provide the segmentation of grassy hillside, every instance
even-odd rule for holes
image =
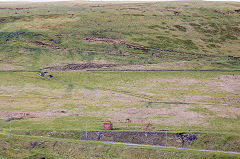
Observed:
[[[232,2],[172,2],[150,3],[134,3],[82,2],[74,2],[44,3],[1,3],[0,14],[0,70],[37,70],[46,67],[80,63],[117,64],[128,64],[125,68],[136,69],[140,66],[134,66],[130,67],[129,64],[133,64],[143,65],[140,69],[226,69],[230,70],[235,69],[239,69],[239,56],[240,46],[239,39],[240,35],[239,22],[239,4]],[[90,41],[85,39],[89,37],[94,38],[106,38],[107,42],[94,40]],[[142,45],[145,49],[139,49]],[[113,43],[111,40],[119,41]]]
[[[6,119],[11,115],[25,118],[13,121],[13,129],[58,129],[67,130],[71,129],[84,130],[87,122],[89,130],[103,130],[102,122],[107,121],[112,121],[118,130],[145,130],[146,124],[152,124],[151,130],[157,131],[168,127],[169,130],[178,131],[183,131],[187,130],[215,132],[238,134],[240,130],[239,124],[240,120],[239,116],[240,112],[239,103],[239,72],[196,72],[192,71],[182,72],[167,72],[50,72],[54,79],[42,78],[36,73],[0,73],[0,98],[1,118]],[[2,121],[1,127],[8,129],[9,123]],[[25,116],[21,112],[25,112],[29,114]],[[15,114],[10,113],[15,111]]]
[[[149,3],[109,2],[92,2],[74,1],[76,2],[28,3],[6,3],[0,2],[0,130],[5,132],[20,133],[27,135],[48,135],[75,138],[84,131],[102,131],[104,122],[113,122],[114,131],[140,131],[197,132],[201,133],[198,140],[186,146],[191,148],[210,149],[229,151],[239,151],[240,131],[240,53],[240,22],[239,3],[229,2],[153,2]],[[15,158],[39,158],[43,157],[52,158],[75,158],[79,156],[83,158],[145,158],[156,158],[160,157],[165,158],[235,158],[239,156],[217,153],[208,153],[187,151],[183,150],[179,151],[164,149],[145,149],[137,147],[130,147],[107,145],[80,141],[78,142],[69,139],[63,140],[22,136],[14,136],[10,138],[0,135],[0,158],[10,157]],[[35,148],[31,147],[35,140],[44,145]],[[44,76],[43,71],[49,71]],[[69,146],[68,150],[64,149]]]
[[[195,158],[198,159],[214,159],[218,158],[231,159],[236,159],[240,158],[239,155],[219,153],[207,152],[201,152],[186,150],[174,150],[166,148],[150,148],[138,146],[131,146],[117,145],[106,143],[104,144],[96,142],[82,141],[75,141],[66,139],[62,140],[58,139],[54,139],[35,137],[22,137],[16,136],[9,138],[5,136],[1,136],[0,145],[1,146],[0,151],[1,154],[0,157],[5,158],[27,158],[31,159],[52,158],[89,158],[124,159],[129,159],[136,158],[143,159],[158,158],[169,159],[167,158],[176,159],[180,158],[189,159]]]

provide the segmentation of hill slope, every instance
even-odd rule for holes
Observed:
[[[93,64],[120,64],[114,68],[135,69],[142,65],[141,69],[226,69],[231,70],[240,68],[239,61],[239,57],[240,45],[239,41],[240,35],[240,14],[238,9],[240,4],[231,2],[176,2],[117,4],[119,3],[109,3],[69,2],[59,2],[46,5],[43,3],[1,3],[0,14],[0,70],[36,70],[48,67],[57,66],[64,66],[68,64],[95,63]]]

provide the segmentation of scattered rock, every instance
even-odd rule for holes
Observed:
[[[192,133],[180,133],[176,134],[176,137],[180,139],[182,143],[182,148],[185,144],[189,144],[193,141],[198,140],[198,134]]]
[[[62,36],[60,33],[55,35],[55,36],[59,38],[63,37]]]
[[[36,148],[34,147],[38,146],[39,143],[36,141],[31,143],[31,148]]]
[[[48,40],[52,42],[56,44],[58,43],[53,39]]]
[[[54,76],[50,75],[45,76],[50,79],[53,78],[53,77]]]
[[[174,15],[176,16],[180,15],[180,12],[176,11],[174,11]]]
[[[130,119],[126,119],[127,124],[128,123],[131,123],[131,120]]]
[[[240,13],[240,9],[237,9],[233,11],[236,11],[234,12]]]

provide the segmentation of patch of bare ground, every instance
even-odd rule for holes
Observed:
[[[24,68],[21,66],[15,66],[11,64],[8,64],[4,63],[6,64],[2,63],[0,65],[0,70],[3,71],[16,70],[21,70]]]
[[[182,105],[181,107],[167,108],[161,108],[157,109],[153,108],[129,108],[124,110],[120,112],[109,112],[110,116],[114,116],[115,117],[108,120],[114,123],[114,122],[127,123],[131,120],[131,123],[137,123],[146,124],[150,122],[153,124],[160,124],[177,125],[186,124],[190,125],[201,124],[205,122],[204,118],[206,116],[195,112],[187,111],[187,107],[188,109],[190,107],[186,105]],[[152,116],[164,117],[168,116],[169,117],[165,120],[161,119],[155,119],[149,120],[146,118],[150,117],[154,117]]]
[[[194,79],[180,78],[170,79],[156,78],[154,79],[150,79],[151,83],[151,84],[166,83],[176,83],[178,85],[189,85],[199,83],[199,80]]]
[[[219,88],[223,90],[223,91],[230,92],[240,91],[240,75],[236,75],[232,74],[234,75],[222,75],[213,80],[209,81],[209,83],[210,83],[214,86]]]
[[[70,111],[63,110],[51,111],[42,111],[28,112],[24,111],[14,112],[2,111],[1,109],[0,114],[0,119],[17,120],[23,119],[26,118],[47,118],[54,117],[67,116],[71,116],[76,115],[74,116],[79,116],[82,114],[72,112]]]
[[[18,87],[10,86],[0,86],[0,97],[14,97],[20,93],[20,91],[16,88]]]
[[[42,41],[35,41],[35,44],[40,47],[43,48],[47,48],[54,49],[67,50],[65,49],[70,50],[72,49],[70,48],[65,48],[57,46],[52,45],[54,44],[49,44]]]
[[[10,148],[10,147],[9,143],[8,143],[4,141],[0,140],[0,151],[6,150],[6,149]]]
[[[79,95],[80,93],[82,97],[88,100],[100,100],[98,99],[104,98],[110,101],[119,102],[129,103],[129,104],[142,102],[143,100],[143,99],[136,97],[120,93],[116,92],[114,92],[106,90],[82,90],[84,91],[79,91]]]
[[[63,66],[56,66],[44,68],[44,70],[59,71],[64,71],[79,70],[93,69],[106,68],[110,68],[119,66],[123,66],[125,64],[100,64],[90,63],[86,63],[84,64],[70,64]]]

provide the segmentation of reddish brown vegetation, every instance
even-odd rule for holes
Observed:
[[[65,49],[71,50],[71,48],[64,48],[52,45],[52,44],[45,43],[41,41],[35,41],[35,43],[39,46],[43,48],[47,48],[56,49],[67,50]]]
[[[106,67],[106,68],[118,66],[122,66],[121,65],[113,64],[100,64],[89,63],[85,64],[69,64],[65,66],[62,66],[48,67],[44,69],[53,70],[61,71],[74,70],[80,70],[89,69],[98,68],[102,68]]]
[[[55,35],[56,37],[61,38],[63,36],[59,33]]]

